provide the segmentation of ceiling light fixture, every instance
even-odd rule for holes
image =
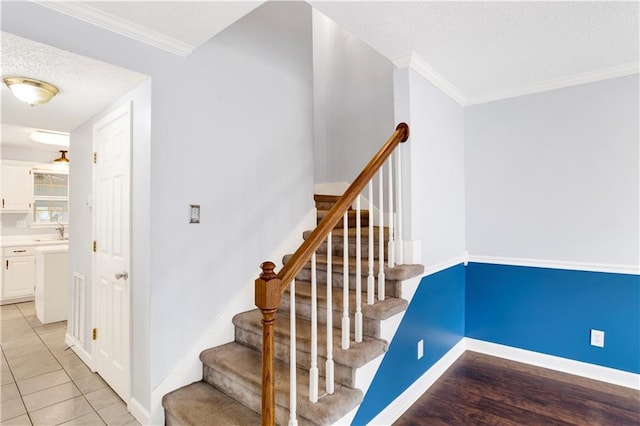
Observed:
[[[22,77],[7,77],[2,80],[5,84],[17,98],[31,105],[32,106],[46,103],[54,96],[58,93],[58,89],[54,86],[46,82],[38,80]]]
[[[30,139],[36,142],[52,145],[66,146],[67,148],[69,145],[69,133],[52,131],[46,130],[36,130],[29,135]]]
[[[53,163],[60,164],[69,164],[69,159],[67,159],[66,154],[69,151],[65,150],[60,150],[61,155],[60,157],[53,160]]]

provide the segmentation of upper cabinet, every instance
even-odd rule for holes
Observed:
[[[2,199],[1,204],[1,212],[30,212],[32,205],[33,183],[31,167],[27,166],[9,165],[3,164],[1,168],[1,179],[0,190]]]
[[[68,194],[68,189],[69,185],[68,174],[64,172],[33,169],[33,224],[69,223]]]

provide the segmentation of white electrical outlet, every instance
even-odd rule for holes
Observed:
[[[590,344],[593,346],[604,348],[604,344],[605,332],[600,330],[591,329],[591,333]]]
[[[27,226],[26,221],[27,220],[18,220],[16,223],[16,227],[21,228],[25,228]]]
[[[417,359],[421,359],[423,357],[424,353],[424,343],[423,339],[422,339],[418,341],[417,348]]]

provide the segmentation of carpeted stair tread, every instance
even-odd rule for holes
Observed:
[[[197,425],[202,426],[216,426],[220,425],[235,426],[258,425],[261,421],[261,416],[257,413],[203,381],[199,381],[178,389],[168,394],[163,397],[162,404],[166,411],[165,424],[169,426]]]
[[[317,202],[321,202],[334,203],[334,204],[343,196],[341,195],[336,195],[318,194],[314,194],[314,201]]]
[[[379,301],[376,294],[374,305],[367,305],[366,288],[363,288],[362,297],[362,309],[363,317],[378,321],[387,319],[397,314],[406,310],[408,303],[405,299],[391,297],[386,297],[384,301]],[[310,305],[311,301],[311,283],[302,281],[296,281],[296,305],[305,304]],[[317,296],[318,311],[326,310],[327,301],[326,286],[322,285],[318,285]],[[343,290],[333,289],[332,294],[333,306],[333,310],[341,313],[343,308]],[[350,291],[349,296],[349,305],[350,317],[352,318],[355,311],[356,304],[355,302],[356,296],[354,291]],[[287,301],[287,305],[279,310],[288,311],[290,295],[288,288],[282,295],[282,299]]]
[[[333,358],[335,363],[354,368],[358,368],[385,353],[389,347],[386,341],[365,336],[362,342],[355,343],[353,337],[353,324],[351,330],[351,342],[349,350],[342,350],[341,345],[341,330],[333,327]],[[233,319],[234,326],[252,332],[261,339],[262,333],[262,314],[258,309],[235,315]],[[309,320],[296,317],[296,337],[297,351],[311,353],[311,324]],[[288,313],[277,312],[274,330],[276,344],[281,344],[288,349],[290,333],[290,317]],[[317,328],[318,354],[323,357],[326,353],[326,325],[319,324]],[[241,342],[252,344],[257,348],[261,348],[261,341]],[[288,353],[284,352],[285,358],[282,360],[288,360]]]
[[[226,393],[235,398],[240,400],[252,409],[259,412],[261,400],[261,356],[260,352],[238,343],[234,342],[202,351],[200,358],[204,366],[204,379],[214,386],[219,387]],[[332,395],[324,395],[324,380],[319,380],[320,386],[320,398],[317,403],[310,403],[309,398],[309,381],[308,372],[298,368],[296,379],[297,383],[297,412],[300,424],[314,424],[321,425],[332,424],[354,409],[363,400],[363,393],[359,390],[349,388],[336,384],[335,391]],[[289,416],[289,391],[290,373],[288,364],[276,359],[275,363],[275,378],[276,420],[278,424],[286,424]]]
[[[353,210],[347,210],[348,220],[348,227],[355,228],[356,224],[357,215],[357,211]],[[361,210],[360,213],[361,227],[368,227],[370,218],[369,211],[365,210]],[[317,209],[317,221],[318,225],[329,213],[329,210],[323,210]],[[335,228],[339,227],[342,228],[343,226],[343,218],[341,218],[334,227]]]
[[[332,240],[334,244],[338,243],[343,241],[344,232],[344,228],[335,228],[332,232]],[[369,227],[361,227],[361,244],[368,243]],[[350,243],[355,243],[356,237],[356,228],[348,228],[347,232]],[[378,226],[374,226],[374,242],[378,243],[379,239],[379,233]],[[383,235],[385,243],[388,242],[389,237],[388,234],[388,228],[384,226]],[[311,234],[312,230],[308,230],[303,232],[303,238],[307,239],[310,234]],[[387,250],[387,246],[385,244],[385,251]]]
[[[406,264],[402,265],[397,265],[392,268],[384,266],[385,280],[403,281],[414,277],[420,275],[424,272],[424,266],[420,264]],[[343,273],[344,260],[343,256],[332,256],[331,262],[333,273]],[[322,271],[327,271],[327,258],[326,254],[316,254],[316,269]],[[369,261],[363,259],[361,263],[361,276],[368,276],[369,272]],[[355,275],[356,267],[356,259],[349,256],[349,272]],[[377,276],[379,269],[379,262],[374,260],[374,276]],[[292,254],[283,256],[283,264],[286,264],[292,256]],[[309,261],[303,268],[311,269],[311,262]]]

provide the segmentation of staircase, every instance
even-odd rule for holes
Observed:
[[[398,265],[392,268],[384,268],[386,299],[368,306],[366,297],[368,262],[363,258],[360,277],[355,276],[356,249],[355,226],[356,211],[349,209],[348,248],[343,243],[344,228],[341,220],[333,229],[334,242],[331,249],[332,290],[333,351],[335,387],[332,395],[325,392],[325,380],[327,304],[327,242],[322,243],[316,253],[318,339],[319,398],[316,403],[309,402],[309,371],[312,361],[310,345],[312,309],[311,288],[311,266],[309,262],[296,276],[296,313],[297,415],[298,424],[322,425],[335,423],[354,411],[362,401],[363,393],[357,385],[368,386],[367,379],[360,373],[367,365],[387,352],[388,343],[382,334],[382,323],[407,309],[407,301],[402,299],[401,282],[423,273],[423,265]],[[166,425],[256,425],[261,423],[262,377],[262,313],[258,309],[235,315],[233,321],[235,328],[235,342],[205,350],[200,356],[203,366],[203,379],[165,395],[163,402]],[[275,423],[283,425],[289,423],[290,343],[290,296],[288,288],[282,295],[275,322]],[[353,318],[356,304],[355,279],[362,279],[363,340],[355,344],[352,326],[349,349],[343,349],[340,326],[343,314],[343,253],[347,248],[349,257],[349,317]],[[316,194],[315,199],[319,223],[340,197]],[[360,216],[362,226],[361,251],[366,258],[369,236],[369,212],[361,209]],[[373,239],[378,242],[379,228],[375,226]],[[378,250],[373,270],[378,271]],[[292,256],[288,255],[282,261],[286,264]],[[389,234],[384,228],[385,243]],[[303,238],[309,237],[309,232],[305,232]]]

